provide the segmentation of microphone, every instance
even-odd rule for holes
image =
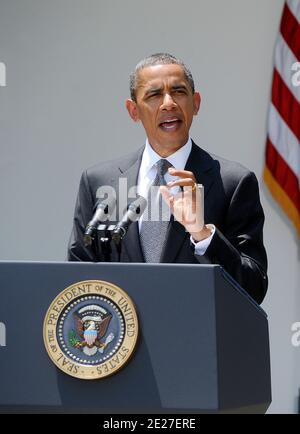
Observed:
[[[84,235],[84,243],[85,247],[91,246],[94,238],[94,234],[97,229],[98,225],[102,222],[104,218],[107,219],[111,215],[115,208],[116,204],[116,199],[112,196],[105,199],[104,201],[99,199],[96,203],[94,207],[95,212],[91,221],[87,224]]]
[[[118,245],[126,234],[132,222],[137,221],[141,216],[145,210],[147,205],[147,201],[144,197],[140,196],[129,205],[126,212],[123,216],[122,220],[118,223],[112,233],[112,238]]]

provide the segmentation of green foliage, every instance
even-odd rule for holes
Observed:
[[[77,344],[81,342],[80,341],[77,336],[76,332],[74,330],[70,330],[72,331],[69,331],[69,342],[72,347],[76,347]]]

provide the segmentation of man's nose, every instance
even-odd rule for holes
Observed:
[[[176,107],[176,104],[172,97],[169,93],[166,93],[163,98],[162,109],[165,110],[170,110]]]

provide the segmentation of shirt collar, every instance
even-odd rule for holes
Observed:
[[[192,148],[192,141],[190,137],[188,142],[174,153],[168,157],[166,159],[171,163],[173,167],[179,170],[183,170],[185,167]],[[147,138],[142,160],[140,170],[145,176],[151,169],[162,157],[154,151]]]

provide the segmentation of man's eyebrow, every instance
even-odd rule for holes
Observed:
[[[162,90],[161,86],[160,88],[151,88],[145,91],[145,93],[146,95],[156,93],[160,93]]]
[[[150,94],[156,94],[161,92],[162,91],[162,87],[153,88],[146,89],[145,94],[146,96]],[[187,86],[184,84],[177,84],[179,85],[175,85],[171,86],[171,89],[174,90],[187,90]]]
[[[176,85],[172,86],[172,89],[175,90],[183,90],[181,89],[187,90],[187,86],[184,84],[179,84],[181,85]]]

